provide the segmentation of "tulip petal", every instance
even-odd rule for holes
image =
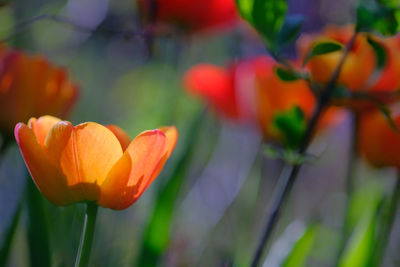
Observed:
[[[45,142],[46,137],[51,128],[57,123],[61,120],[57,118],[52,116],[46,115],[48,116],[43,116],[38,119],[34,118],[31,118],[28,123],[29,127],[32,128],[35,135],[38,143],[43,147]]]
[[[158,164],[150,179],[147,180],[146,184],[140,188],[138,194],[140,194],[136,197],[139,198],[142,193],[147,190],[147,189],[155,179],[160,173],[164,166],[167,160],[170,156],[176,145],[178,137],[178,132],[176,128],[177,127],[171,126],[170,127],[166,126],[168,127],[163,127],[159,128],[166,136],[166,144],[164,150],[163,155]]]
[[[131,141],[131,140],[128,134],[123,130],[119,127],[115,125],[107,125],[106,127],[111,131],[112,131],[119,141],[121,145],[123,151],[127,150],[126,149],[129,145]]]
[[[61,170],[60,159],[63,152],[69,141],[73,128],[72,124],[67,121],[60,121],[51,128],[46,137],[44,145],[46,151],[50,158],[52,159],[56,166],[59,166]]]
[[[135,202],[144,190],[149,185],[149,181],[154,179],[153,177],[165,153],[166,141],[167,138],[163,132],[159,130],[146,131],[137,136],[129,145],[123,156],[111,170],[101,187],[101,195],[98,204],[113,209],[123,209],[128,207]]]
[[[163,152],[167,154],[167,157],[169,157],[174,149],[176,145],[178,138],[178,132],[175,126],[163,126],[165,127],[160,127],[159,130],[160,130],[164,133],[166,137],[166,141],[165,152]]]
[[[73,186],[80,184],[94,184],[101,185],[109,172],[116,162],[122,157],[123,153],[120,143],[113,133],[105,127],[97,123],[89,122],[75,126],[72,131],[66,146],[61,155],[60,160],[61,168],[63,172],[67,177],[67,181],[68,185]],[[90,195],[85,199],[91,201],[97,200],[97,196]],[[88,188],[88,194],[94,190]],[[81,188],[79,190],[85,190]]]
[[[56,205],[66,205],[76,201],[69,192],[64,175],[60,171],[52,162],[38,142],[32,129],[24,124],[20,123],[15,126],[15,136],[22,155],[32,177],[36,185],[43,195],[50,201]]]

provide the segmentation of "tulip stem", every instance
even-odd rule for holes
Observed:
[[[400,171],[398,171],[393,191],[389,199],[386,207],[383,211],[382,218],[382,223],[378,231],[378,236],[376,241],[375,246],[374,252],[372,256],[372,262],[371,266],[375,267],[380,266],[384,256],[389,240],[390,235],[395,218],[396,213],[400,199]]]
[[[98,207],[96,203],[88,202],[86,205],[86,209],[81,238],[75,263],[75,267],[84,267],[88,266],[90,255],[94,233],[97,214]]]
[[[273,199],[272,204],[269,210],[266,224],[252,261],[251,266],[254,267],[259,266],[260,261],[268,241],[269,241],[273,230],[278,220],[283,204],[287,199],[299,172],[303,164],[296,163],[285,167],[280,178],[279,178],[277,187]],[[298,149],[298,154],[303,154],[307,149],[312,139],[313,134],[321,116],[329,104],[330,100],[343,65],[348,54],[354,45],[358,32],[355,31],[343,54],[338,65],[324,89],[319,96],[318,99],[317,105],[308,124],[301,143]]]

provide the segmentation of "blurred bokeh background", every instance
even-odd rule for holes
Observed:
[[[263,227],[274,187],[285,164],[279,159],[270,158],[262,152],[261,137],[257,128],[220,118],[199,99],[188,94],[183,88],[182,77],[186,70],[197,63],[206,62],[224,66],[237,60],[266,53],[256,33],[243,20],[228,29],[188,35],[176,34],[154,36],[151,53],[145,35],[140,34],[141,27],[136,1],[82,0],[17,0],[0,8],[0,40],[6,40],[6,45],[19,48],[33,54],[44,54],[51,62],[65,67],[72,78],[80,87],[80,98],[69,119],[75,124],[86,121],[119,125],[133,137],[142,131],[164,125],[176,125],[180,133],[178,145],[160,176],[137,203],[122,212],[100,209],[93,250],[91,266],[133,266],[138,263],[145,242],[163,251],[159,266],[247,266],[253,254]],[[313,141],[309,152],[318,156],[302,169],[278,226],[264,266],[278,266],[287,253],[311,222],[316,222],[317,237],[306,266],[331,266],[336,257],[346,200],[345,183],[348,159],[350,120],[346,117],[342,122],[322,133]],[[52,266],[73,266],[84,213],[82,204],[58,208],[44,199],[51,249]],[[11,146],[0,163],[0,241],[5,234],[24,191],[26,179],[25,167],[16,146]],[[338,0],[291,0],[288,12],[305,16],[304,32],[318,31],[328,24],[346,24],[354,21],[354,1]],[[357,191],[361,192],[353,207],[355,212],[372,203],[391,188],[396,173],[391,170],[373,170],[360,159],[357,163]],[[27,214],[23,206],[8,266],[28,266]],[[400,256],[397,252],[400,241],[400,222],[394,226],[384,266],[400,266]],[[166,201],[170,214],[159,215],[153,233],[145,234],[158,201]],[[172,176],[183,163],[177,185],[170,187],[175,199],[159,198]],[[283,54],[289,58],[295,56],[294,46],[286,49]],[[42,14],[61,16],[63,20]]]

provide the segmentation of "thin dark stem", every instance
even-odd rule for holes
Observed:
[[[372,262],[371,266],[375,267],[380,266],[385,254],[393,224],[396,216],[396,211],[398,210],[398,206],[400,199],[400,172],[398,171],[395,183],[394,189],[390,197],[388,205],[384,211],[382,218],[382,224],[380,230],[379,228],[378,237],[376,241],[374,252],[372,256]]]
[[[270,239],[272,231],[278,220],[282,206],[289,194],[299,172],[302,165],[300,164],[294,164],[286,167],[279,179],[277,187],[270,210],[269,210],[267,222],[252,261],[251,266],[255,267],[259,265],[263,253],[267,244]],[[336,82],[340,74],[342,67],[349,52],[353,46],[358,32],[355,32],[347,46],[345,51],[329,81],[326,85],[318,100],[317,105],[309,122],[302,141],[297,152],[302,155],[307,149],[319,120],[325,109],[329,103],[334,87],[335,89]]]
[[[262,236],[252,261],[251,266],[254,267],[258,266],[262,255],[265,248],[280,214],[281,208],[284,202],[289,194],[297,176],[302,165],[300,164],[293,165],[287,165],[284,169],[278,181],[277,190],[273,198],[273,202],[268,214],[268,217],[264,232]],[[311,135],[315,128],[321,114],[323,110],[321,105],[319,105],[312,118],[308,126],[307,130],[306,135],[299,151],[302,154],[306,149],[312,137],[307,137],[307,135]]]
[[[86,205],[85,217],[82,231],[80,243],[77,254],[75,263],[75,267],[84,267],[88,266],[90,255],[94,234],[96,220],[98,207],[95,203],[88,202]]]
[[[157,15],[158,11],[158,5],[156,1],[154,0],[146,0],[148,5],[149,10],[148,15],[148,22],[150,26],[154,26],[156,22]],[[147,47],[148,51],[148,55],[151,59],[154,55],[155,37],[154,32],[150,31],[146,32],[145,31],[144,37],[145,43]],[[145,27],[144,25],[143,28]]]

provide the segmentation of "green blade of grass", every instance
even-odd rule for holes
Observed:
[[[152,216],[145,232],[138,258],[134,265],[135,266],[156,266],[169,243],[170,237],[169,232],[173,217],[174,209],[179,193],[181,187],[185,180],[185,174],[189,163],[191,159],[201,125],[206,113],[203,110],[192,123],[185,139],[187,143],[171,173],[170,178],[165,186],[159,192],[153,212]]]
[[[357,225],[339,262],[338,266],[341,267],[366,266],[368,266],[371,259],[372,251],[376,240],[375,236],[376,226],[377,222],[376,213],[369,213],[362,217],[359,221]]]
[[[30,265],[33,267],[37,266],[44,267],[51,267],[51,259],[50,261],[51,254],[49,242],[48,230],[46,217],[45,210],[43,206],[43,198],[33,182],[29,174],[28,173],[27,190],[27,196],[28,222],[28,239],[29,253]]]
[[[314,244],[316,238],[317,228],[317,224],[311,224],[304,232],[297,241],[280,267],[299,267],[306,266],[307,259],[311,251]]]

